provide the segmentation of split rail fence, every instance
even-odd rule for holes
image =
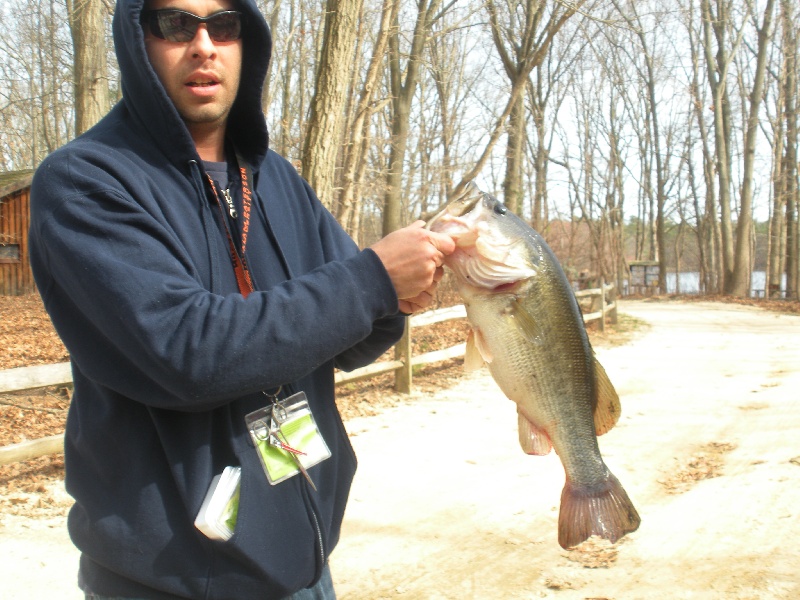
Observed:
[[[429,311],[407,319],[406,332],[396,347],[394,360],[377,362],[351,372],[336,372],[335,377],[336,384],[359,380],[394,371],[395,375],[395,388],[400,392],[407,393],[411,391],[413,369],[421,365],[436,363],[464,355],[466,343],[461,343],[451,347],[414,356],[412,352],[412,329],[450,320],[466,318],[466,311],[463,305]],[[72,382],[70,363],[53,364],[0,370],[0,394],[57,386],[69,386]],[[616,289],[614,285],[601,283],[601,287],[575,292],[575,296],[582,305],[586,304],[583,322],[599,321],[599,328],[604,331],[607,320],[614,324],[617,320]],[[24,461],[43,456],[63,452],[64,433],[0,447],[0,465]]]

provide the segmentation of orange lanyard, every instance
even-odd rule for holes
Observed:
[[[246,297],[255,290],[249,270],[247,266],[245,255],[247,240],[249,230],[252,198],[252,194],[250,186],[251,176],[250,170],[237,154],[237,160],[240,173],[242,189],[243,215],[241,241],[241,255],[233,239],[233,235],[227,221],[224,208],[217,192],[216,187],[211,176],[207,175],[218,206],[229,244],[230,254],[239,290],[243,297]],[[233,209],[232,200],[226,197],[230,209]]]

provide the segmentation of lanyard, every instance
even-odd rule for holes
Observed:
[[[239,252],[233,239],[233,235],[227,221],[224,208],[218,194],[212,178],[208,174],[208,179],[212,189],[228,239],[231,259],[240,293],[246,298],[255,289],[252,280],[246,261],[245,254],[250,222],[252,195],[250,184],[252,178],[250,169],[237,153],[236,157],[241,179],[243,204],[242,209],[243,215],[241,239],[241,255]],[[233,209],[232,201],[229,197],[225,199]]]

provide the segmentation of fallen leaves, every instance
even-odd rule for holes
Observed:
[[[619,552],[619,546],[628,541],[628,538],[622,538],[617,543],[612,543],[607,540],[593,536],[584,542],[574,548],[570,549],[565,555],[568,560],[575,562],[586,568],[608,568],[616,562]]]
[[[64,362],[68,360],[68,354],[52,325],[38,294],[29,294],[21,296],[0,296],[0,370],[32,365]]]
[[[724,456],[736,448],[734,444],[723,442],[711,442],[700,447],[698,451],[690,457],[686,464],[679,468],[677,472],[667,478],[658,480],[669,494],[679,494],[688,491],[696,482],[720,476],[724,462]]]

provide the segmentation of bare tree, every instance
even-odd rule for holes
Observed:
[[[473,180],[484,167],[506,126],[507,121],[528,84],[530,72],[544,59],[555,37],[570,17],[583,7],[585,0],[579,0],[568,5],[560,3],[550,4],[550,12],[545,23],[538,30],[530,31],[537,37],[533,47],[534,51],[525,57],[523,64],[518,65],[504,109],[499,113],[482,153],[473,166],[464,173],[460,181],[450,193],[455,196],[462,192],[468,183]],[[495,4],[489,0],[486,7],[489,11],[493,37],[497,35],[503,38],[499,14]],[[517,3],[511,3],[509,9],[518,9]]]
[[[753,185],[753,174],[755,159],[760,107],[762,102],[765,75],[775,0],[767,0],[761,26],[756,25],[757,39],[756,65],[753,86],[749,96],[749,102],[744,142],[743,173],[741,191],[741,203],[736,232],[736,243],[732,276],[729,285],[726,285],[726,292],[739,297],[749,297],[751,282],[751,245]]]
[[[408,50],[403,53],[401,41],[402,33],[399,24],[399,12],[395,17],[394,25],[389,40],[389,75],[391,90],[391,147],[387,170],[383,212],[383,235],[404,226],[402,195],[403,171],[408,142],[411,105],[417,87],[424,58],[424,52],[430,35],[433,22],[442,16],[442,4],[442,0],[417,0],[416,7],[415,23]]]
[[[317,65],[315,91],[311,104],[311,110],[304,139],[303,154],[303,174],[327,207],[332,207],[334,203],[334,182],[346,101],[356,32],[363,5],[363,0],[327,0],[321,57]]]
[[[323,28],[319,25],[324,19],[324,6],[310,0],[290,0],[281,2],[281,11],[270,20],[274,23],[272,59],[274,65],[270,77],[269,93],[272,102],[266,116],[271,123],[271,142],[276,151],[290,160],[301,171],[305,132],[309,109],[309,102],[315,82],[314,77],[319,56]]]
[[[270,30],[274,40],[274,35],[278,28],[282,6],[282,0],[274,0],[268,4],[265,0],[258,0],[257,4],[265,15],[269,24]],[[273,90],[272,83],[272,73],[274,62],[272,59],[268,66],[268,70],[265,79],[262,100],[262,108],[266,113],[271,103]]]
[[[775,208],[773,212],[773,262],[768,287],[775,295],[779,294],[782,272],[786,275],[786,297],[797,299],[799,295],[800,261],[800,239],[797,214],[799,203],[797,149],[798,136],[797,119],[797,104],[798,82],[797,74],[798,60],[797,26],[794,13],[794,3],[790,0],[780,0],[783,50],[782,89],[783,114],[785,137],[785,149],[779,164],[779,193],[775,194]]]
[[[663,294],[666,290],[666,275],[667,269],[666,256],[665,211],[666,197],[665,191],[666,183],[666,178],[661,137],[660,118],[656,94],[656,71],[654,54],[647,36],[644,24],[637,10],[637,5],[635,1],[631,2],[623,9],[617,0],[612,1],[635,34],[640,44],[644,66],[642,80],[646,87],[646,96],[647,122],[651,139],[650,147],[655,164],[654,168],[656,177],[655,203],[656,211],[656,227],[655,236],[657,247],[657,258],[659,262],[659,288]]]
[[[350,128],[350,136],[345,155],[338,218],[348,232],[355,238],[359,238],[360,208],[356,188],[362,178],[367,164],[366,155],[370,138],[369,133],[369,118],[373,111],[373,101],[378,80],[381,74],[381,68],[386,51],[391,27],[395,21],[399,4],[398,0],[383,0],[379,30],[372,51],[372,57],[359,96]]]
[[[744,30],[742,26],[730,46],[728,40],[728,29],[731,25],[732,0],[721,0],[713,7],[710,0],[700,0],[700,5],[703,27],[703,45],[705,57],[707,78],[711,91],[714,110],[714,133],[716,164],[718,183],[717,193],[720,206],[720,223],[721,227],[723,291],[730,292],[734,266],[734,243],[731,212],[732,164],[732,117],[727,78],[733,54],[740,45]]]
[[[531,57],[537,52],[538,30],[546,15],[548,3],[535,0],[507,1],[500,11],[495,0],[487,0],[486,5],[489,12],[493,40],[506,74],[512,85],[519,79],[526,79],[533,68],[526,67]],[[503,185],[503,199],[506,206],[514,212],[519,213],[522,203],[522,181],[524,154],[526,140],[524,86],[518,96],[511,101],[506,148],[506,173]]]
[[[797,0],[611,0],[607,2],[523,0],[417,0],[411,4],[395,0],[259,0],[272,29],[275,49],[264,95],[273,148],[294,162],[353,236],[364,243],[444,201],[477,177],[543,231],[551,215],[584,220],[580,228],[562,224],[576,251],[589,233],[598,272],[621,279],[626,258],[660,258],[664,275],[678,265],[700,270],[704,290],[746,293],[750,265],[763,263],[752,229],[767,190],[772,190],[768,272],[771,290],[787,275],[790,296],[798,291],[797,41]],[[29,167],[92,123],[115,94],[115,64],[100,40],[109,31],[90,15],[107,17],[110,0],[7,0],[0,8],[7,34],[0,41],[0,163],[5,168]],[[780,7],[781,27],[774,36],[768,18]],[[698,244],[699,266],[686,244]],[[768,137],[771,154],[755,138]],[[675,245],[678,232],[687,242]]]
[[[109,111],[108,66],[106,60],[106,18],[108,13],[104,0],[66,0],[74,51],[75,126],[76,134],[83,133],[103,117]]]
[[[702,160],[703,187],[705,191],[703,208],[700,207],[697,179],[694,173],[694,161],[689,157],[687,164],[697,219],[698,244],[700,249],[700,273],[701,289],[707,292],[722,293],[722,280],[720,270],[722,263],[722,251],[720,221],[717,217],[717,207],[714,152],[710,143],[706,113],[708,103],[704,92],[705,88],[700,84],[701,76],[701,59],[702,51],[699,47],[698,34],[693,22],[695,15],[695,8],[693,0],[689,0],[684,22],[687,30],[691,63],[691,71],[689,87],[694,129],[699,140]]]
[[[26,0],[14,0],[13,4],[2,6],[5,35],[0,38],[0,64],[4,85],[0,87],[0,111],[3,123],[2,145],[3,151],[2,163],[7,169],[34,168],[44,156],[67,141],[74,135],[72,100],[72,45],[65,25],[66,19],[63,5],[56,0],[49,0],[32,3]]]

